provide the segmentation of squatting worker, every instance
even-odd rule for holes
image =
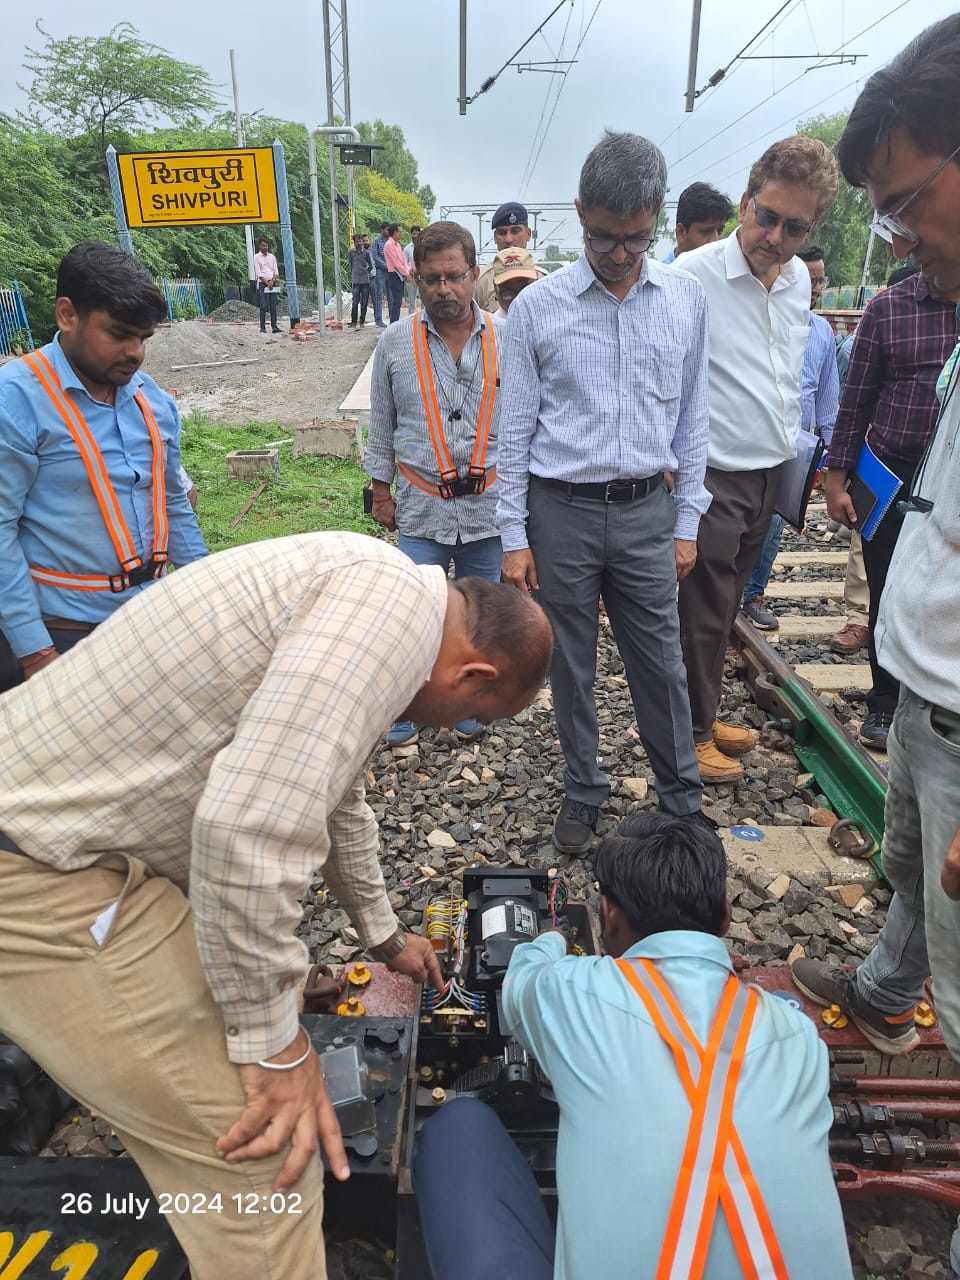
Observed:
[[[166,304],[153,279],[138,260],[114,246],[89,240],[71,249],[58,268],[55,313],[58,331],[51,343],[0,368],[0,691],[38,672],[163,574],[169,561],[180,567],[206,555],[206,548],[180,476],[180,420],[173,400],[140,370],[146,342],[166,315]]]
[[[747,581],[769,530],[783,464],[795,457],[801,424],[802,371],[809,330],[811,293],[810,272],[795,254],[836,199],[838,184],[836,161],[821,141],[797,135],[774,143],[752,167],[739,207],[740,224],[727,238],[684,253],[679,269],[696,276],[706,291],[710,313],[709,372],[710,431],[706,484],[713,501],[700,526],[697,561],[678,591],[681,627],[699,769],[704,782],[738,781],[744,776],[738,757],[756,745],[754,731],[719,720],[725,648]]]
[[[604,603],[623,660],[643,745],[653,768],[661,807],[678,816],[700,812],[701,783],[695,758],[676,604],[677,583],[695,563],[698,523],[710,500],[703,483],[707,448],[706,303],[702,287],[690,277],[647,258],[666,190],[666,167],[660,151],[642,136],[608,133],[589,155],[581,173],[576,207],[583,228],[584,253],[575,265],[525,290],[512,302],[504,331],[498,521],[504,550],[503,577],[519,588],[537,590],[553,626],[556,646],[551,685],[565,767],[563,804],[554,828],[554,844],[563,853],[585,853],[611,785],[598,764],[598,723],[594,695],[600,598]],[[675,477],[672,495],[663,480],[665,470]]]
[[[196,1280],[324,1280],[320,1140],[336,1176],[346,1177],[346,1158],[316,1058],[298,1024],[296,987],[307,966],[307,950],[294,934],[312,875],[318,868],[373,956],[417,981],[442,980],[432,946],[398,926],[377,862],[378,829],[364,798],[363,768],[387,722],[403,712],[432,725],[513,715],[530,702],[543,681],[552,649],[549,626],[540,609],[508,587],[474,579],[448,584],[442,569],[418,566],[382,541],[357,535],[313,533],[231,549],[177,572],[118,612],[82,645],[0,701],[0,971],[3,975],[0,1027],[70,1092],[115,1127],[153,1190],[222,1197],[222,1212],[170,1217]],[[272,1188],[296,1190],[298,1211],[237,1216],[232,1195],[268,1197]]]
[[[423,309],[395,325],[379,341],[373,362],[370,422],[363,467],[372,478],[373,518],[388,530],[399,529],[399,548],[416,562],[454,568],[456,577],[480,577],[499,582],[502,553],[495,522],[497,443],[500,406],[498,363],[498,323],[474,303],[477,270],[474,237],[459,223],[444,221],[429,225],[418,238],[414,252]],[[387,740],[392,747],[416,741],[420,726],[407,718],[391,726]],[[474,717],[455,726],[460,738],[478,737],[484,726]],[[390,490],[396,478],[396,498]]]
[[[656,1274],[692,1280],[732,1280],[752,1275],[793,1280],[851,1280],[851,1263],[827,1146],[831,1122],[828,1056],[812,1019],[784,1002],[737,980],[723,939],[730,922],[724,850],[714,830],[646,813],[628,818],[599,847],[595,864],[605,957],[571,957],[564,934],[553,928],[513,951],[502,992],[503,1027],[535,1058],[554,1088],[560,1112],[557,1168],[558,1222],[554,1233],[532,1172],[490,1106],[475,1099],[454,1099],[427,1120],[417,1139],[412,1162],[416,1194],[433,1280],[483,1280],[495,1276],[537,1280],[648,1280]],[[690,1093],[711,1067],[713,1089],[731,1091],[731,1126],[722,1139],[725,1164],[717,1184],[708,1177],[718,1130],[696,1116]],[[724,1028],[727,1051],[737,1033],[746,1037],[743,1055],[716,1053],[710,1033]],[[682,1176],[687,1155],[695,1170],[692,1181]],[[695,1247],[701,1229],[706,1231],[700,1258]]]

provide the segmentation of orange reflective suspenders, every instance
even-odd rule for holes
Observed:
[[[654,1280],[702,1280],[718,1204],[722,1206],[745,1280],[790,1280],[768,1212],[732,1120],[736,1088],[758,1002],[757,994],[731,974],[725,987],[705,1050],[698,1042],[672,992],[651,961],[642,958],[635,961],[617,960],[618,966],[643,1003],[661,1037],[671,1049],[692,1114]]]
[[[412,333],[414,355],[421,398],[440,477],[439,485],[427,480],[405,464],[397,461],[397,469],[415,488],[445,499],[483,492],[496,480],[496,466],[486,470],[485,459],[490,437],[498,376],[496,347],[491,316],[483,311],[484,328],[481,338],[484,377],[474,446],[467,474],[460,477],[452,460],[443,427],[435,386],[425,323],[419,319],[415,320]]]
[[[167,563],[168,528],[164,476],[164,446],[162,436],[151,407],[141,391],[134,398],[143,416],[151,442],[154,536],[154,547],[150,559],[145,563],[137,553],[99,449],[79,409],[64,393],[54,368],[42,351],[35,351],[22,357],[50,399],[75,443],[118,560],[120,572],[113,574],[86,575],[74,574],[31,565],[30,572],[33,581],[54,587],[88,591],[108,591],[116,593],[162,575]]]

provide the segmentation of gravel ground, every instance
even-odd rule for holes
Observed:
[[[404,923],[418,928],[428,896],[457,883],[465,864],[479,862],[561,868],[573,897],[597,903],[590,860],[557,856],[550,843],[550,830],[561,799],[562,762],[548,690],[513,721],[496,723],[478,742],[463,745],[448,730],[423,730],[418,744],[397,749],[381,748],[368,764],[368,798],[381,826],[384,869],[392,903]],[[815,876],[799,875],[773,893],[764,884],[731,875],[729,886],[734,915],[728,946],[746,964],[781,966],[801,953],[853,965],[871,949],[883,920],[890,893],[876,884],[848,905],[827,894]],[[876,1199],[848,1205],[844,1211],[858,1280],[945,1277],[952,1218],[946,1210],[919,1200]],[[628,813],[657,807],[654,779],[639,741],[622,666],[608,629],[602,626],[598,668],[601,761],[613,780],[613,792],[602,814],[608,826]],[[744,782],[708,787],[703,804],[722,827],[745,821],[773,825],[806,825],[825,799],[812,790],[794,755],[759,747],[746,758]],[[300,932],[314,959],[341,964],[360,952],[348,920],[317,880],[305,901]],[[351,1240],[331,1243],[331,1276],[338,1280],[388,1280],[391,1274],[384,1242]],[[85,1117],[56,1135],[50,1146],[56,1153],[103,1153],[112,1140]],[[724,696],[726,718],[758,726],[763,720],[729,663]],[[835,549],[840,545],[826,534],[824,516],[813,515],[805,537],[786,532],[784,550]],[[779,646],[790,661],[825,661],[829,652],[824,641]],[[791,578],[837,578],[840,571],[804,566],[789,570]],[[811,612],[811,602],[771,602],[776,613]],[[854,701],[841,701],[837,712],[846,720],[859,711]],[[817,612],[841,614],[841,602],[820,602]],[[338,341],[364,342],[364,338],[340,335]]]

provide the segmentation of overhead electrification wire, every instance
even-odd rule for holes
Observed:
[[[521,181],[521,195],[524,189],[524,184],[532,179],[541,154],[564,86],[569,72],[569,67],[566,67],[562,75],[560,85],[538,147],[536,155],[528,166]],[[602,0],[597,1],[590,18],[582,32],[574,51],[572,62],[575,62],[578,54],[595,19],[600,7]]]
[[[785,10],[798,3],[798,0],[787,0],[768,21],[741,49],[726,65],[720,68],[710,77],[705,86],[696,92],[695,97],[700,97],[708,89],[715,87],[725,78],[730,70],[742,57],[747,51]]]
[[[806,70],[759,102],[678,159],[677,164],[684,162],[708,146],[724,133],[754,113],[794,84],[806,76]],[[823,55],[821,61],[834,57],[841,52],[845,45],[853,42],[909,4],[911,0],[902,0],[897,5],[830,53]]]
[[[551,97],[555,90],[558,94],[566,75],[565,70],[559,80],[550,77],[539,118],[533,136],[521,179],[518,185],[518,193],[522,195],[523,191],[523,186],[541,130]],[[571,2],[561,39],[559,48],[554,60],[559,63],[562,59],[568,29],[573,13],[573,3]],[[543,37],[545,44],[547,38]]]

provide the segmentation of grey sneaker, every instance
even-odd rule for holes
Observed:
[[[779,619],[773,612],[765,607],[762,595],[749,600],[744,599],[741,605],[741,612],[752,621],[759,630],[775,630],[779,628]]]
[[[599,815],[598,807],[594,806],[565,797],[561,810],[555,822],[553,833],[553,844],[559,852],[578,856],[586,853],[591,847]]]
[[[796,960],[791,969],[791,976],[795,986],[811,1000],[823,1007],[838,1006],[846,1013],[869,1042],[882,1052],[896,1057],[910,1052],[919,1042],[915,1021],[915,1006],[899,1014],[887,1014],[868,1004],[859,993],[854,979],[855,971],[807,958]]]

